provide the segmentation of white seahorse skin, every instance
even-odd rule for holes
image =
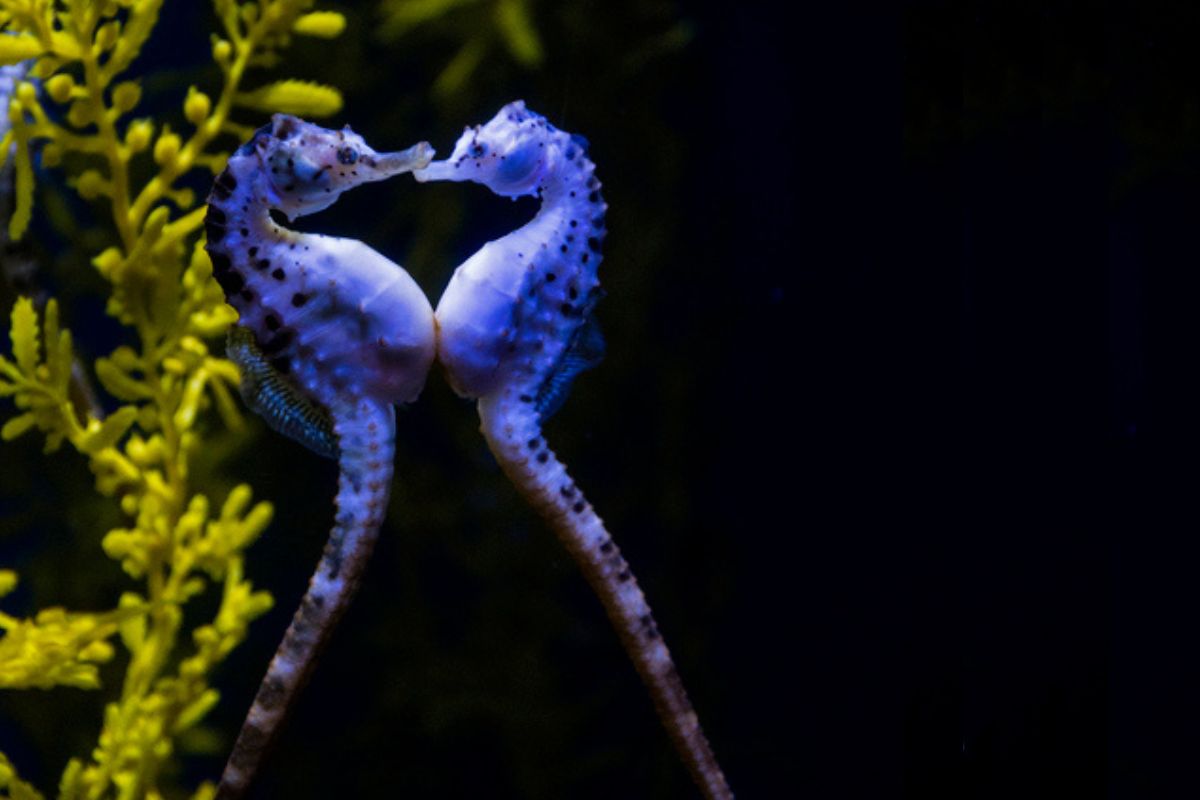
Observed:
[[[484,184],[501,196],[540,195],[543,205],[534,219],[517,231],[486,245],[457,269],[435,310],[439,330],[438,353],[453,386],[462,394],[477,397],[482,431],[497,461],[513,483],[550,524],[602,602],[629,655],[648,688],[662,722],[701,791],[710,800],[733,800],[732,792],[706,738],[641,589],[603,523],[542,436],[538,397],[594,302],[605,208],[583,140],[555,129],[519,101],[504,107],[487,125],[466,129],[449,158],[414,172],[418,180],[468,180]]]
[[[432,311],[424,293],[414,279],[395,263],[360,241],[314,234],[295,235],[301,251],[310,246],[313,251],[294,261],[295,277],[287,282],[265,281],[259,308],[286,309],[288,326],[296,330],[297,351],[312,352],[313,370],[298,366],[295,380],[312,398],[320,395],[323,387],[332,382],[352,394],[361,394],[392,403],[410,403],[419,396],[435,352],[435,326]],[[290,300],[297,292],[311,298],[297,309]]]
[[[514,370],[522,369],[530,374],[542,374],[552,366],[555,351],[537,350],[536,342],[545,336],[542,329],[556,320],[552,314],[523,300],[522,293],[531,282],[538,262],[543,260],[541,242],[553,237],[559,225],[555,215],[548,215],[497,241],[487,243],[456,270],[438,304],[435,314],[439,331],[439,359],[453,388],[461,395],[472,397],[485,396],[507,382]],[[542,325],[530,326],[540,312]],[[519,346],[518,338],[534,339]],[[550,331],[549,338],[557,338],[559,332]]]

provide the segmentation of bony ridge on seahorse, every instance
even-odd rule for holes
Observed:
[[[318,567],[262,682],[224,770],[216,797],[239,797],[248,786],[293,697],[310,673],[317,653],[353,596],[385,514],[393,465],[395,404],[415,401],[423,386],[435,352],[434,318],[428,300],[407,272],[363,243],[347,239],[295,232],[274,223],[269,212],[279,210],[290,220],[328,207],[346,189],[406,172],[429,162],[433,152],[425,142],[398,153],[377,153],[349,129],[331,131],[279,113],[232,156],[212,187],[206,220],[207,246],[216,279],[241,317],[227,348],[243,373],[243,396],[276,429],[327,455],[337,455],[339,475],[334,524]]]
[[[590,313],[601,292],[597,276],[606,210],[584,138],[558,130],[519,101],[507,105],[487,124],[465,129],[449,158],[413,172],[418,181],[473,181],[507,197],[540,196],[542,207],[531,222],[500,239],[488,243],[458,267],[436,307],[439,358],[455,391],[477,400],[483,435],[505,473],[553,527],[598,595],[651,694],[660,718],[706,798],[732,798],[732,792],[703,732],[642,591],[604,525],[542,436],[542,422],[562,404],[574,376],[598,362],[604,346]]]

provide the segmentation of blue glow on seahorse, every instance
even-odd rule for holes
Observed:
[[[597,274],[605,232],[605,206],[583,138],[559,130],[519,101],[507,105],[487,124],[466,129],[448,158],[413,172],[419,181],[443,180],[479,182],[503,197],[538,196],[543,202],[534,220],[504,237],[485,245],[457,269],[435,309],[439,328],[438,355],[456,392],[471,397],[485,397],[501,386],[517,386],[531,401],[540,396],[543,417],[560,406],[572,379],[584,369],[597,364],[603,352],[596,330],[581,340],[574,333],[589,320],[600,295]],[[569,354],[573,344],[590,346]]]
[[[386,509],[391,480],[395,430],[393,404],[414,401],[424,385],[436,349],[433,312],[423,292],[401,267],[359,241],[291,231],[274,223],[269,212],[277,209],[290,219],[324,209],[351,187],[397,175],[427,163],[433,152],[425,143],[399,153],[377,153],[348,128],[336,132],[284,115],[278,115],[235,152],[212,186],[205,226],[214,276],[241,317],[231,338],[230,356],[241,366],[246,400],[272,427],[325,454],[337,454],[339,474],[334,524],[326,547],[303,600],[268,669],[222,775],[216,797],[226,800],[243,794],[290,703],[311,670],[317,654],[355,592]]]

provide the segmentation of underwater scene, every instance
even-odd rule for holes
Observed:
[[[935,2],[804,4],[607,0],[0,0],[0,798],[855,798],[1134,798],[1195,796],[1200,692],[1198,545],[1197,230],[1200,210],[1200,8],[1191,3]]]

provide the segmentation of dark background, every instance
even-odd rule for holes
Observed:
[[[741,797],[1174,797],[1195,794],[1200,662],[1196,657],[1196,457],[1197,229],[1200,207],[1200,8],[1191,3],[850,3],[837,12],[798,3],[791,18],[768,5],[615,1],[537,4],[546,63],[527,71],[494,53],[460,92],[436,97],[428,88],[453,52],[454,21],[393,44],[372,37],[374,4],[355,9],[341,43],[306,46],[288,63],[346,91],[344,120],[382,149],[428,138],[445,153],[459,132],[519,96],[562,128],[587,134],[610,208],[599,317],[611,347],[604,365],[581,378],[547,434],[619,541],[648,595],[723,766]],[[551,536],[502,478],[478,435],[474,412],[434,374],[420,403],[399,415],[397,478],[388,522],[361,595],[342,625],[259,784],[259,797],[683,798],[695,796],[600,608]],[[247,572],[279,601],[217,676],[225,697],[209,721],[226,740],[184,762],[186,783],[214,776],[317,558],[331,517],[334,468],[277,437],[262,435],[227,464],[224,482],[246,479],[278,508],[275,524],[249,554]],[[403,181],[356,191],[303,227],[362,239],[405,264],[433,297],[470,251],[522,223],[534,210],[465,185],[421,187]],[[86,468],[60,455],[48,484],[35,445],[4,447],[4,561],[36,572],[26,603],[109,604],[125,584],[98,556],[101,512],[54,510],[61,492],[88,492]],[[51,787],[67,757],[95,738],[92,726],[61,734],[74,718],[97,721],[96,696],[60,690],[2,697],[0,738],[25,775]],[[204,8],[175,15],[158,34],[164,66],[164,104],[205,61]],[[107,325],[80,293],[76,318]]]

